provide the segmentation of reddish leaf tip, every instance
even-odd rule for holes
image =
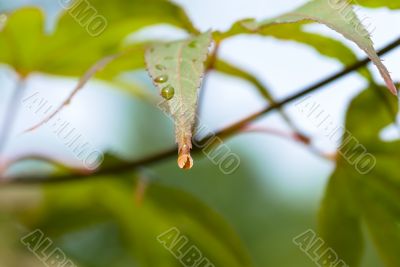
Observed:
[[[177,162],[179,167],[182,169],[191,169],[193,165],[193,160],[190,154],[190,150],[191,146],[185,144],[179,148],[178,158]]]
[[[182,169],[191,169],[193,165],[193,160],[190,154],[187,154],[179,156],[177,162],[178,162],[178,166]]]
[[[392,80],[389,78],[390,79],[385,79],[386,83],[387,86],[389,90],[393,95],[397,96],[398,94],[397,88],[396,87]]]

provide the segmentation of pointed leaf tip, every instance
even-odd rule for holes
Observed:
[[[167,43],[159,43],[151,45],[146,51],[145,57],[148,73],[166,101],[165,103],[167,112],[173,119],[175,124],[176,140],[178,147],[178,166],[183,169],[190,169],[193,165],[193,160],[190,155],[191,143],[196,116],[198,97],[198,93],[205,70],[205,61],[207,60],[208,50],[212,40],[211,31],[183,40]]]
[[[398,94],[398,92],[396,86],[393,82],[390,77],[386,78],[385,77],[385,81],[388,88],[393,95],[397,96]]]
[[[178,143],[179,147],[178,152],[178,158],[177,162],[179,167],[182,169],[191,169],[193,165],[193,160],[190,154],[191,144],[188,145],[186,144],[181,145],[181,143]]]
[[[255,32],[277,24],[287,24],[306,21],[311,21],[323,24],[342,35],[347,39],[353,42],[361,48],[368,56],[378,69],[386,84],[391,93],[397,96],[397,91],[389,72],[382,62],[374,48],[369,32],[364,26],[361,20],[357,16],[350,1],[344,0],[329,1],[325,0],[315,0],[307,2],[307,3],[292,11],[271,19],[266,19],[258,22],[254,20],[245,20],[241,22],[241,26],[250,31]]]
[[[183,169],[187,169],[187,170],[192,168],[193,166],[193,160],[190,154],[185,154],[180,156],[179,156],[177,161],[179,168]]]

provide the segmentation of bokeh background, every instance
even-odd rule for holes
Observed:
[[[308,229],[317,229],[317,214],[326,184],[335,167],[334,163],[313,153],[304,145],[282,137],[261,133],[242,133],[228,140],[227,145],[240,156],[241,165],[233,175],[225,175],[204,156],[196,154],[194,168],[188,172],[177,169],[175,157],[150,166],[131,174],[122,185],[103,181],[77,182],[46,187],[34,186],[8,186],[0,189],[0,267],[43,266],[18,240],[33,227],[42,229],[79,266],[142,266],[138,258],[149,258],[163,248],[142,230],[159,223],[160,217],[139,215],[140,207],[135,206],[135,184],[137,179],[146,179],[150,188],[155,184],[156,190],[149,195],[161,193],[168,203],[170,191],[164,195],[163,190],[180,190],[190,198],[194,197],[218,214],[237,235],[255,266],[313,266],[313,262],[292,243],[293,238]],[[91,81],[62,112],[62,116],[77,128],[94,147],[126,159],[138,159],[174,145],[173,124],[159,110],[142,99],[139,93],[127,90],[123,91],[97,81]],[[238,36],[223,43],[219,55],[254,73],[271,91],[276,100],[283,99],[310,84],[343,68],[337,61],[323,57],[307,46],[292,42],[282,41],[267,37]],[[264,107],[266,102],[249,83],[213,72],[207,76],[200,105],[200,118],[202,123],[212,129],[220,129]],[[253,0],[242,1],[222,0],[175,0],[185,9],[196,26],[202,30],[226,30],[237,19],[252,17],[259,19],[277,15],[305,3],[301,0],[269,1]],[[55,158],[71,166],[81,164],[46,126],[31,133],[21,134],[23,130],[41,119],[28,109],[21,107],[1,158],[9,158],[38,153]],[[313,94],[313,98],[340,125],[344,125],[345,113],[351,99],[368,85],[361,76],[355,73],[345,77]],[[368,19],[376,48],[381,47],[398,37],[396,25],[400,25],[400,12],[386,9],[359,9],[357,14]],[[25,96],[38,92],[55,105],[63,100],[76,84],[78,78],[68,78],[35,74],[28,80]],[[336,146],[323,138],[323,131],[319,129],[291,103],[285,107],[299,129],[313,140],[313,144],[320,152],[333,153]],[[0,12],[6,12],[28,5],[40,6],[47,14],[47,30],[52,32],[61,10],[57,0],[0,0]],[[154,38],[173,40],[187,36],[181,31],[166,24],[145,28],[131,36],[132,40],[144,40]],[[0,69],[0,115],[4,113],[15,87],[16,76],[9,67],[2,65]],[[50,172],[50,164],[28,160],[8,170],[9,175],[20,173]],[[256,121],[255,125],[290,133],[290,129],[277,113],[271,113]],[[382,57],[395,80],[400,80],[400,48]],[[311,32],[316,32],[343,41],[362,59],[364,54],[353,45],[325,27],[313,24],[306,27]],[[150,93],[156,93],[144,70],[126,74],[126,79],[134,81]],[[367,238],[362,266],[370,267],[383,266]],[[399,136],[392,126],[382,131],[382,139],[391,140]],[[164,216],[187,216],[174,214],[175,210],[164,208],[161,200],[157,207],[160,213],[170,213]],[[214,220],[209,214],[197,219],[205,224]],[[371,72],[380,80],[377,71],[371,67]],[[163,266],[149,261],[147,266]],[[164,266],[179,266],[179,263],[169,263]],[[81,41],[75,39],[77,47]]]

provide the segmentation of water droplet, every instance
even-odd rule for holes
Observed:
[[[166,70],[166,67],[164,65],[158,64],[155,66],[156,69],[161,71]]]
[[[194,48],[196,48],[197,44],[197,42],[195,41],[193,41],[189,43],[189,47]]]
[[[157,77],[154,79],[154,82],[159,83],[164,83],[168,81],[168,76],[166,75],[161,75]]]
[[[174,94],[174,88],[170,85],[168,85],[161,90],[161,95],[164,99],[169,100],[173,98]]]

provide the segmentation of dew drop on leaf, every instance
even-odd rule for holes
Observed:
[[[166,75],[161,75],[157,77],[154,79],[154,82],[159,83],[164,83],[168,81],[168,76]]]
[[[157,67],[155,68],[161,71],[166,70],[166,67],[164,65],[158,64],[154,67]]]
[[[174,87],[170,86],[172,85],[168,85],[161,90],[161,95],[164,99],[169,100],[173,98],[174,94]]]

